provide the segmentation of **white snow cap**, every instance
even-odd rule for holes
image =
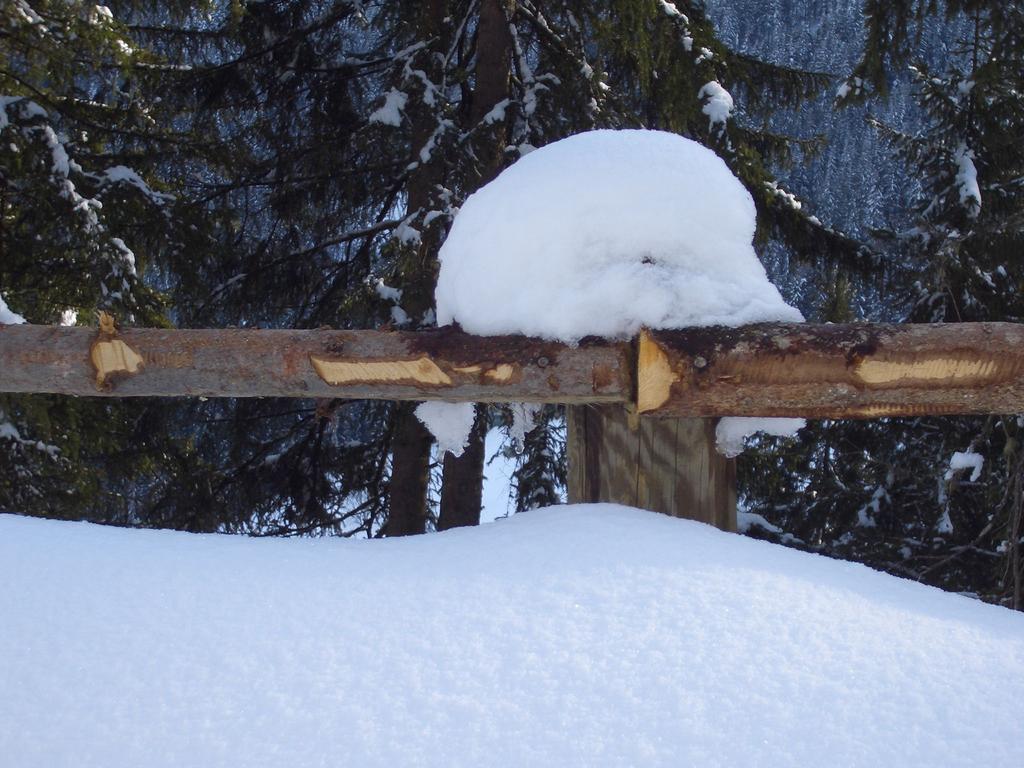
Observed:
[[[967,469],[972,469],[969,482],[975,482],[980,478],[984,463],[984,457],[971,451],[961,452],[954,452],[950,460],[949,467],[945,474],[945,480],[949,480],[953,478],[957,472]]]
[[[386,94],[384,104],[369,116],[368,121],[374,124],[374,122],[397,127],[401,125],[402,116],[409,97],[406,94],[393,88]]]
[[[981,207],[982,202],[977,170],[974,162],[975,154],[966,144],[961,143],[953,155],[957,165],[956,183],[959,191],[960,203],[968,208],[968,213],[971,218],[976,218]]]
[[[724,126],[733,113],[734,101],[730,93],[717,81],[710,81],[703,86],[698,93],[698,99],[704,101],[702,112],[709,117],[709,128],[713,128],[716,124]]]
[[[787,305],[768,278],[752,247],[756,209],[748,192],[713,151],[673,133],[641,130],[600,130],[573,136],[531,152],[465,201],[440,252],[441,267],[436,292],[438,324],[458,322],[467,332],[483,335],[517,333],[574,342],[588,335],[622,338],[634,335],[641,327],[666,328],[803,320],[798,310]]]

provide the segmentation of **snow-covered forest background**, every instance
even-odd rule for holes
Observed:
[[[812,321],[1019,321],[1024,177],[1024,11],[1015,3],[954,0],[938,3],[862,0],[693,0],[358,2],[348,0],[184,3],[129,0],[104,6],[66,0],[11,0],[0,12],[0,322],[94,325],[96,310],[111,310],[123,324],[177,327],[421,328],[433,326],[437,252],[465,198],[536,147],[594,128],[655,128],[684,135],[714,150],[744,184],[757,206],[757,252],[782,294]],[[565,496],[565,418],[562,408],[477,407],[463,456],[441,456],[410,405],[381,402],[225,401],[117,402],[0,394],[0,509],[17,514],[129,526],[272,536],[390,537],[477,523],[486,496],[487,518],[559,503]],[[738,460],[741,521],[748,534],[846,559],[1007,606],[1021,608],[1022,421],[1012,415],[811,423],[793,439],[757,438]]]

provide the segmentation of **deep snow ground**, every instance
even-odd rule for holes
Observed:
[[[1012,766],[1022,762],[1018,706],[1024,695],[1024,616],[844,563],[724,533],[702,525],[611,505],[541,509],[481,527],[400,540],[267,540],[130,530],[0,515],[0,765],[16,767],[494,765],[836,766]]]

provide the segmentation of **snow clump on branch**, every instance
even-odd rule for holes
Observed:
[[[25,318],[9,309],[1,293],[0,296],[0,325],[21,324],[25,323]]]

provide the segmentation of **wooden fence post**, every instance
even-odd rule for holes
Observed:
[[[736,531],[736,482],[735,461],[718,454],[715,449],[715,419],[639,417],[625,407],[617,405],[581,405],[567,407],[567,427],[568,491],[570,503],[614,502],[708,523],[724,530]]]

